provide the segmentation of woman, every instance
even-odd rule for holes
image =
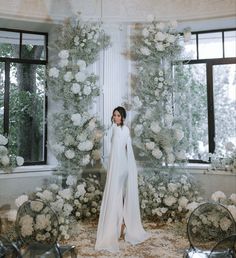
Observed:
[[[138,191],[137,174],[136,164],[131,143],[130,133],[128,127],[123,124],[126,117],[126,112],[124,108],[119,106],[113,110],[112,121],[114,124],[112,130],[112,141],[109,162],[107,177],[100,212],[95,249],[98,250],[107,250],[111,252],[115,252],[119,251],[118,241],[120,236],[122,233],[122,229],[125,224],[126,230],[124,239],[134,245],[144,241],[150,236],[143,228],[140,215]]]

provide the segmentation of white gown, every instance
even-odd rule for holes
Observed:
[[[120,236],[122,223],[124,222],[126,226],[125,239],[127,241],[134,245],[144,241],[151,236],[145,231],[141,223],[138,192],[137,169],[130,138],[129,128],[125,125],[121,126],[113,125],[112,140],[108,169],[105,187],[102,200],[99,219],[97,231],[97,237],[95,246],[95,250],[107,250],[111,252],[115,252],[119,251],[118,240]]]

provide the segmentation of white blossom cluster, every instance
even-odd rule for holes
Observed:
[[[11,172],[14,167],[18,166],[22,166],[24,162],[24,158],[20,156],[16,156],[15,154],[10,154],[6,145],[8,144],[8,137],[7,139],[4,135],[0,134],[0,170],[2,170],[5,172]]]
[[[57,215],[59,224],[58,226],[59,236],[62,239],[69,239],[75,226],[80,220],[87,219],[95,219],[98,217],[102,196],[102,189],[100,184],[96,175],[90,175],[87,178],[79,179],[75,176],[69,175],[66,180],[66,185],[63,189],[60,185],[54,183],[42,188],[38,188],[37,191],[31,194],[31,198],[33,198],[30,205],[32,211],[36,212],[37,216],[33,219],[27,215],[27,217],[23,217],[20,223],[22,226],[21,231],[23,236],[31,236],[37,232],[37,236],[42,233],[43,229],[50,233],[47,229],[53,230],[52,224],[50,220],[50,216],[44,212],[42,202],[37,201],[36,199],[40,199],[54,210]],[[26,195],[22,195],[17,198],[15,202],[18,207],[19,207],[30,198]]]
[[[63,107],[61,111],[54,114],[50,119],[51,130],[54,138],[50,140],[50,147],[55,154],[59,162],[59,172],[67,175],[80,173],[85,166],[99,162],[101,156],[100,153],[102,133],[102,128],[99,119],[90,111],[95,97],[100,94],[97,76],[89,71],[88,66],[92,64],[98,56],[99,52],[110,44],[110,39],[105,33],[100,24],[96,23],[92,24],[88,23],[83,23],[76,17],[67,20],[62,26],[59,31],[58,38],[55,44],[59,50],[56,55],[54,62],[48,72],[49,83],[49,93],[58,103],[62,103]]]
[[[19,230],[21,236],[26,243],[30,239],[31,243],[33,241],[50,244],[57,238],[58,232],[58,223],[56,215],[50,207],[46,203],[39,200],[35,200],[29,201],[24,194],[23,196],[17,197],[16,204],[19,205],[18,218],[17,226]],[[22,208],[21,205],[25,205]]]
[[[172,64],[180,53],[181,48],[178,41],[179,34],[176,31],[177,22],[159,22],[153,17],[147,20],[150,22],[142,29],[142,33],[137,35],[133,42],[134,55],[137,66],[137,70],[134,76],[135,82],[135,86],[132,92],[132,106],[135,111],[135,115],[133,119],[133,128],[134,138],[133,142],[139,155],[140,159],[150,160],[154,167],[159,166],[168,165],[176,163],[184,163],[186,160],[186,154],[187,144],[183,128],[183,123],[180,117],[175,116],[173,110],[173,89],[175,85],[172,74]]]
[[[236,217],[236,194],[234,193],[228,197],[221,191],[217,191],[212,194],[210,199],[215,203],[219,203],[224,206],[211,206],[210,203],[208,208],[206,203],[203,210],[199,207],[199,209],[195,211],[196,208],[204,203],[201,202],[195,202],[190,204],[187,208],[189,210],[188,217],[190,216],[189,221],[189,226],[192,235],[197,237],[197,239],[201,239],[202,241],[207,240],[207,242],[210,238],[215,239],[220,235],[221,237],[225,235],[226,236],[232,234],[234,231],[234,225]]]
[[[138,179],[139,185],[139,191],[141,210],[142,217],[154,221],[171,223],[169,222],[181,221],[185,218],[188,211],[188,207],[191,203],[195,202],[199,202],[201,199],[198,187],[196,183],[193,179],[188,176],[184,175],[175,176],[171,176],[163,172],[153,172],[148,175],[146,174],[140,175]]]

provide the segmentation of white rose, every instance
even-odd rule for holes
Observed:
[[[59,74],[59,70],[55,67],[51,68],[49,70],[49,76],[51,77],[58,78]]]
[[[16,158],[16,162],[18,166],[22,166],[24,163],[24,158],[20,156],[17,156]]]
[[[29,199],[27,195],[22,195],[18,197],[15,201],[16,206],[19,207],[25,202],[29,200],[27,199]]]
[[[147,150],[153,150],[155,146],[155,143],[153,142],[149,142],[145,144]]]
[[[156,133],[160,132],[161,129],[158,122],[155,121],[151,123],[150,129],[155,133]]]
[[[76,185],[77,181],[77,180],[76,176],[69,175],[67,178],[66,183],[66,185],[71,186]]]
[[[58,55],[61,59],[68,59],[69,55],[69,51],[67,50],[61,50]]]
[[[86,78],[86,74],[83,72],[79,72],[75,74],[75,78],[77,82],[84,82]]]
[[[165,49],[163,44],[161,43],[157,43],[155,46],[158,52],[159,51],[161,52],[164,51],[164,49]]]
[[[155,148],[157,149],[152,150],[152,154],[156,159],[160,159],[162,157],[162,153],[159,148]]]
[[[225,200],[226,199],[226,195],[221,191],[216,191],[216,192],[212,194],[211,199],[216,202],[218,202],[222,200]]]
[[[232,193],[230,197],[229,196],[229,200],[231,200],[236,206],[236,193]]]
[[[167,206],[171,206],[177,202],[177,199],[172,196],[169,196],[165,197],[163,201]]]
[[[70,82],[73,78],[72,72],[69,71],[67,72],[66,73],[63,77],[66,82]]]
[[[185,196],[183,196],[179,198],[178,202],[180,206],[181,207],[185,209],[187,206],[189,201],[188,200]]]
[[[85,86],[83,90],[83,92],[85,95],[89,95],[91,92],[92,91],[90,86]]]
[[[8,156],[2,156],[1,158],[1,162],[3,166],[5,166],[9,165],[10,161],[10,160]]]
[[[140,50],[142,54],[147,56],[150,55],[151,52],[150,51],[147,47],[141,47]]]
[[[77,64],[79,67],[80,71],[84,71],[86,68],[86,62],[83,60],[79,60],[78,59]]]
[[[78,126],[80,125],[82,118],[80,114],[78,113],[73,114],[71,116],[71,120],[73,121],[73,125]]]
[[[74,151],[69,149],[69,151],[68,149],[65,153],[66,158],[69,159],[73,159],[75,156],[75,152]]]
[[[163,40],[167,37],[166,36],[165,34],[161,32],[157,32],[156,36],[155,34],[155,39],[158,41],[165,41]]]
[[[81,89],[80,85],[77,83],[73,83],[71,89],[71,91],[75,94],[79,94]]]
[[[93,143],[90,141],[89,140],[79,143],[78,148],[80,151],[88,151],[92,150],[93,147]]]

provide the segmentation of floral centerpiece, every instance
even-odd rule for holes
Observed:
[[[100,140],[103,135],[102,128],[97,116],[91,113],[91,106],[95,97],[100,94],[98,83],[98,77],[89,71],[89,67],[98,57],[101,50],[109,46],[110,40],[101,27],[101,24],[95,23],[83,23],[78,17],[67,19],[60,28],[57,34],[57,39],[51,47],[52,51],[57,50],[53,60],[50,64],[50,68],[48,72],[49,86],[49,94],[57,103],[61,103],[61,111],[53,114],[50,118],[50,130],[55,139],[51,139],[50,144],[52,150],[58,159],[60,167],[60,173],[67,175],[70,174],[78,174],[85,165],[97,163],[100,159]]]
[[[22,166],[24,162],[24,158],[20,156],[17,156],[13,154],[10,154],[7,147],[8,140],[4,135],[0,134],[0,170],[4,170],[3,171],[8,173],[12,171],[14,167],[18,166]]]
[[[133,40],[133,51],[131,55],[136,62],[136,72],[133,76],[132,106],[136,114],[133,119],[134,129],[133,128],[134,138],[134,144],[139,155],[140,159],[150,160],[153,167],[183,162],[187,159],[185,154],[187,142],[184,136],[183,125],[181,118],[175,116],[173,108],[173,90],[175,83],[172,77],[172,65],[180,54],[181,48],[178,40],[180,36],[176,30],[177,22],[159,22],[153,17],[149,17],[149,21],[142,29],[140,34],[140,28]]]

